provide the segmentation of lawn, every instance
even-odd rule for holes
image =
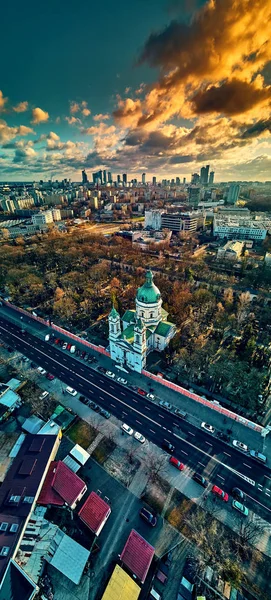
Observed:
[[[115,450],[116,446],[115,442],[107,438],[103,438],[94,450],[92,454],[92,458],[94,458],[99,464],[103,464],[112,453]]]
[[[86,450],[93,441],[97,435],[97,430],[90,425],[86,422],[80,419],[69,429],[68,435],[69,439],[76,443],[80,445]]]

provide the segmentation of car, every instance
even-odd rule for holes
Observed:
[[[202,422],[201,425],[201,427],[210,433],[214,434],[213,433],[215,432],[215,428],[211,425],[205,422]]]
[[[155,527],[157,524],[157,517],[150,511],[146,508],[143,507],[140,511],[139,513],[140,517],[153,527]]]
[[[33,369],[37,368],[37,365],[33,362],[30,363],[31,368],[35,368]]]
[[[241,442],[237,440],[233,440],[232,442],[233,446],[245,452],[248,452],[248,446],[242,442]]]
[[[174,446],[169,442],[165,440],[162,444],[162,449],[163,449],[167,452],[172,454],[174,452],[175,448],[175,446]]]
[[[88,400],[85,396],[81,395],[79,397],[79,401],[85,404],[88,404]]]
[[[152,401],[156,400],[155,399],[155,395],[151,393],[147,393],[146,397]]]
[[[147,394],[148,393],[144,390],[140,388],[137,388],[137,393],[143,396],[146,396]]]
[[[38,367],[37,370],[40,374],[45,375],[46,374],[46,370],[41,367]]]
[[[73,344],[69,343],[67,345],[67,350],[70,351],[72,345]]]
[[[100,407],[100,406],[96,404],[95,406],[96,407],[92,409],[96,411],[94,412],[100,413],[101,408]]]
[[[234,487],[231,491],[232,497],[239,501],[245,501],[246,497],[244,492],[240,489],[236,487]]]
[[[63,351],[64,350],[67,349],[67,344],[68,346],[67,342],[64,342],[62,346]]]
[[[49,392],[48,391],[44,391],[39,397],[39,400],[43,400],[49,396]]]
[[[227,434],[223,432],[219,431],[217,433],[217,437],[221,439],[226,442],[230,442],[230,436]]]
[[[260,462],[265,463],[267,462],[267,457],[258,451],[252,450],[250,452],[250,456]]]
[[[60,341],[59,338],[56,338],[54,342],[57,346],[58,345]]]
[[[233,500],[232,503],[232,507],[243,515],[246,516],[250,515],[248,510],[247,507],[243,506],[245,505],[236,500]]]
[[[86,361],[87,362],[89,358],[89,355],[86,353],[84,357],[84,361]]]
[[[81,358],[83,358],[84,360],[86,353],[86,351],[82,351],[81,354]]]
[[[141,443],[143,443],[147,440],[146,439],[143,435],[138,432],[135,432],[134,434],[134,438]]]
[[[228,502],[229,498],[229,495],[220,488],[218,486],[214,485],[213,485],[211,490],[214,495],[220,498],[225,502]]]
[[[159,402],[159,406],[160,406],[168,410],[171,410],[172,408],[172,406],[168,401],[162,400]]]
[[[115,374],[109,370],[105,370],[107,371],[105,372],[108,377],[113,379],[115,378]]]
[[[22,359],[23,362],[26,363],[30,361],[31,360],[27,357],[23,356]]]
[[[50,381],[55,379],[55,376],[49,373],[47,373],[46,376],[47,379],[50,380]]]
[[[88,356],[88,361],[89,363],[93,363],[94,361],[94,357],[90,355],[86,355]]]
[[[133,429],[128,425],[124,423],[121,426],[122,431],[123,431],[129,435],[130,436],[134,435],[133,434]]]
[[[60,338],[59,342],[59,346],[63,347],[64,343],[64,340],[61,340]]]
[[[192,477],[192,479],[200,485],[205,488],[208,486],[208,482],[205,477],[200,474],[196,472],[195,472]]]
[[[98,405],[94,402],[90,400],[88,401],[88,405],[92,410],[96,411],[96,410],[98,407]]]
[[[80,352],[81,353],[79,349],[76,350],[76,355],[79,356],[80,356]]]
[[[102,408],[100,409],[100,413],[104,418],[109,419],[111,417],[111,413]]]
[[[169,459],[169,463],[180,471],[182,471],[185,467],[183,463],[182,463],[176,458],[172,456]]]
[[[106,373],[106,369],[104,367],[100,366],[99,366],[97,370],[102,373],[105,374]]]
[[[188,414],[184,411],[178,408],[176,408],[174,412],[176,416],[180,417],[178,418],[186,419],[187,415]]]
[[[123,385],[127,385],[127,380],[121,377],[117,377],[116,381],[121,384]]]
[[[187,557],[185,563],[181,580],[178,591],[177,600],[192,600],[195,598],[195,594],[196,576],[198,568],[198,564],[194,557]]]
[[[77,391],[72,388],[73,387],[67,386],[66,388],[66,392],[73,396],[76,396],[77,395]]]

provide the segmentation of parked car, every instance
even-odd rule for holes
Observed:
[[[81,358],[83,358],[84,360],[86,353],[86,351],[82,351],[81,354]]]
[[[76,346],[75,345],[71,345],[69,349],[70,353],[73,353],[71,354],[75,353],[76,349]],[[68,345],[67,348],[68,350]]]
[[[152,401],[156,400],[155,399],[155,395],[151,393],[147,393],[146,397]]]
[[[245,452],[248,452],[248,446],[242,442],[241,442],[237,440],[233,440],[232,444],[233,444],[234,447],[236,447],[241,450]]]
[[[111,413],[102,408],[100,409],[100,413],[104,418],[109,419],[111,417]]]
[[[66,392],[73,396],[76,396],[77,395],[77,391],[72,388],[73,387],[67,386],[66,388]]]
[[[248,516],[249,512],[247,507],[243,506],[245,505],[236,500],[233,500],[232,503],[232,507],[240,513],[245,516]]]
[[[195,481],[200,485],[205,488],[208,486],[208,482],[205,477],[200,474],[196,472],[195,472],[192,477],[194,481]]]
[[[144,443],[146,439],[143,435],[138,432],[135,432],[134,434],[134,438],[141,443]]]
[[[64,350],[68,349],[67,348],[67,344],[68,346],[67,342],[64,342],[62,348]]]
[[[182,471],[185,467],[183,463],[182,463],[176,458],[172,456],[169,459],[169,463],[180,471]]]
[[[38,367],[37,370],[40,374],[45,375],[46,374],[46,370],[41,367]]]
[[[260,462],[265,463],[267,462],[267,457],[258,451],[252,450],[250,452],[250,456]]]
[[[215,428],[211,425],[205,422],[202,422],[201,425],[201,427],[210,433],[214,434],[213,433],[215,432]]]
[[[184,411],[178,408],[176,408],[174,412],[176,416],[180,417],[178,418],[186,419],[187,415],[188,414]]]
[[[146,396],[147,394],[148,393],[144,390],[140,388],[137,388],[137,393],[143,396]]]
[[[171,410],[172,408],[172,406],[168,401],[162,400],[159,402],[159,406],[160,406],[168,410]]]
[[[121,425],[121,429],[130,436],[134,435],[133,434],[133,429],[128,425],[124,423]]]
[[[105,374],[106,373],[106,369],[104,367],[100,366],[99,366],[97,370],[102,373]]]
[[[173,454],[174,450],[175,450],[175,446],[173,446],[170,442],[166,441],[165,440],[162,444],[162,449],[163,449],[167,452]]]
[[[99,405],[96,404],[94,409],[92,409],[96,411],[94,412],[100,413],[101,409]]]
[[[231,493],[234,499],[235,499],[242,502],[245,501],[246,497],[244,492],[240,489],[236,487],[234,487],[231,491]]]
[[[127,380],[121,377],[117,377],[116,381],[121,384],[123,385],[127,385]]]
[[[86,353],[84,357],[84,361],[86,361],[87,362],[89,358],[89,355]]]
[[[49,396],[49,392],[48,391],[44,391],[39,397],[39,400],[43,400]]]
[[[73,344],[69,343],[67,345],[67,350],[70,351],[72,345]]]
[[[218,486],[214,485],[213,484],[212,490],[211,490],[213,494],[222,499],[224,502],[228,502],[229,498],[229,495],[220,488]]]
[[[140,517],[153,527],[155,527],[157,523],[157,517],[150,511],[146,508],[143,507],[140,511],[139,513]]]
[[[105,372],[108,377],[113,379],[115,378],[115,374],[109,370],[106,370]]]
[[[46,376],[47,379],[50,380],[50,381],[55,379],[55,376],[49,373],[47,373]]]
[[[62,347],[63,347],[64,343],[64,340],[60,339],[59,342],[59,346]]]
[[[96,403],[90,400],[88,401],[88,405],[92,410],[96,411],[96,410],[98,406]]]
[[[79,401],[85,404],[88,404],[88,400],[85,396],[81,395],[79,397]]]
[[[58,345],[60,341],[59,338],[56,338],[54,342],[57,346]]]
[[[177,598],[181,600],[194,600],[195,596],[195,591],[197,568],[197,560],[193,557],[187,557],[184,567],[181,581],[179,586]]]
[[[219,431],[217,433],[217,437],[221,439],[226,442],[230,442],[230,436],[227,434],[223,432]]]

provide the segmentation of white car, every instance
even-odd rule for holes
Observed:
[[[115,378],[115,374],[112,372],[108,370],[107,372],[106,370],[106,375],[111,378],[113,379]]]
[[[41,367],[38,367],[37,370],[38,370],[40,374],[45,375],[46,374],[46,370]]]
[[[214,434],[213,433],[215,432],[215,428],[211,425],[207,423],[203,422],[201,423],[201,427],[210,433]]]
[[[62,345],[62,349],[66,350],[64,349],[66,349],[68,344],[66,343],[68,342],[64,342],[63,347]]]
[[[138,432],[135,432],[134,434],[134,438],[138,441],[143,444],[146,440],[146,439],[143,435]]]
[[[233,440],[232,444],[237,448],[245,452],[248,452],[248,446],[245,444],[237,440]]]
[[[72,388],[69,386],[66,387],[66,392],[73,396],[76,396],[77,395],[77,391]]]
[[[121,383],[123,385],[127,385],[127,380],[121,377],[117,377],[117,382]]]
[[[148,393],[146,397],[151,400],[155,400],[155,395],[151,393]]]
[[[49,392],[48,391],[44,391],[39,397],[39,400],[43,400],[49,396]]]
[[[129,426],[127,424],[123,423],[121,427],[122,430],[130,436],[134,435],[133,434],[133,429]]]

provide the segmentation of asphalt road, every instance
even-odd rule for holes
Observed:
[[[31,359],[36,364],[43,367],[66,384],[74,388],[81,394],[93,400],[136,430],[141,432],[146,438],[159,446],[166,440],[172,443],[175,447],[174,455],[182,461],[190,472],[196,471],[202,474],[213,484],[217,485],[229,493],[234,486],[240,487],[247,495],[247,506],[259,513],[269,521],[271,516],[271,470],[268,466],[257,463],[247,455],[203,430],[184,421],[129,389],[80,361],[73,355],[38,338],[0,316],[0,337],[9,345]]]

